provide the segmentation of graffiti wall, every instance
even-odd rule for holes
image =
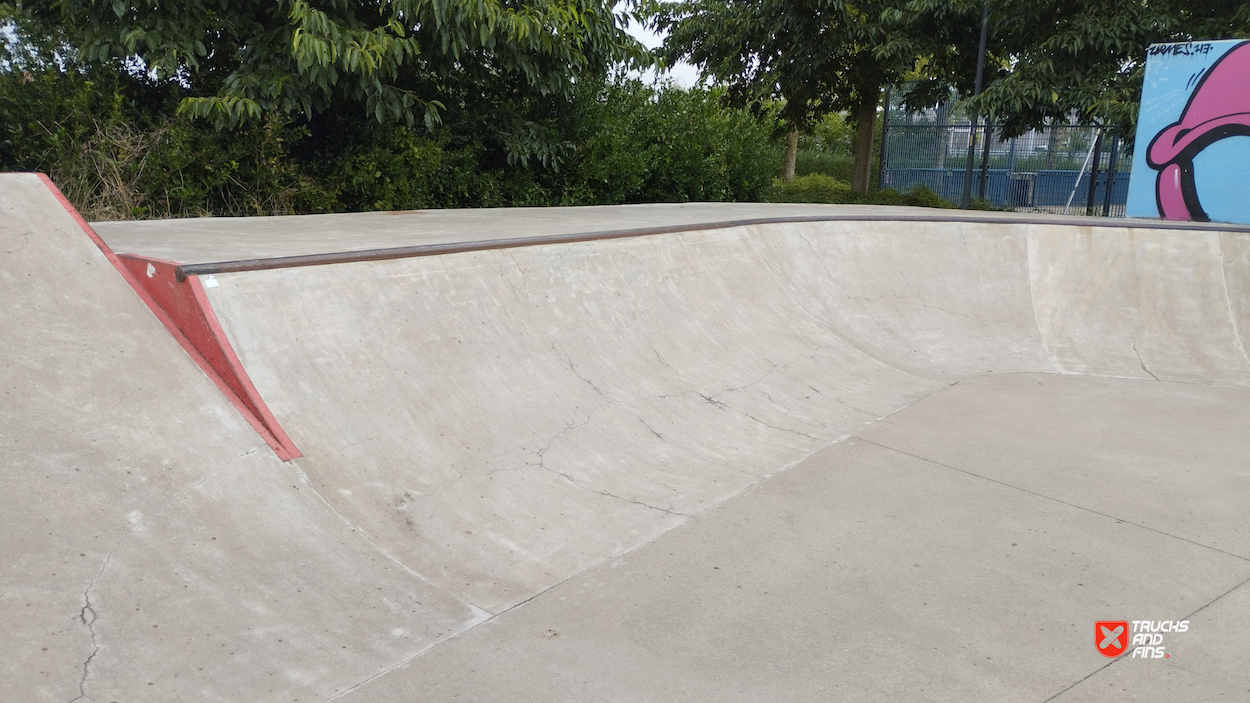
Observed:
[[[1149,47],[1126,212],[1127,216],[1250,224],[1250,41],[1235,40],[1153,45]]]

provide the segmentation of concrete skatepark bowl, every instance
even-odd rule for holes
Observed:
[[[0,701],[1181,701],[1250,700],[1250,357],[1250,231],[1216,226],[839,206],[701,204],[100,223],[88,227],[39,175],[0,174],[0,448]],[[1102,656],[1092,635],[1096,621],[1189,621],[1186,632],[1164,634],[1166,657]]]

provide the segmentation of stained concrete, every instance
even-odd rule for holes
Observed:
[[[163,700],[612,699],[1026,699],[1082,695],[1084,677],[1129,688],[1088,642],[1093,619],[1195,617],[1189,653],[1161,678],[1217,697],[1241,690],[1219,641],[1246,616],[1238,587],[1246,578],[1244,422],[1250,370],[1245,351],[1250,320],[1250,234],[1211,227],[1095,226],[1085,219],[943,214],[919,223],[913,210],[711,204],[99,224],[115,249],[188,262],[683,224],[692,230],[644,237],[204,277],[208,298],[258,391],[305,456],[280,463],[31,176],[0,176],[5,329],[3,384],[17,400],[0,410],[0,432],[11,449],[0,523],[5,542],[0,590],[5,700]],[[851,220],[697,229],[697,223],[808,213],[853,215]]]

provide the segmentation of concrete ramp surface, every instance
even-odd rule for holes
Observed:
[[[2,420],[5,448],[2,696],[14,700],[1151,700],[1246,699],[1250,678],[1239,663],[1250,650],[1250,510],[1250,233],[1204,226],[884,208],[709,204],[100,223],[94,229],[121,258],[116,268],[35,175],[0,176],[0,278],[6,334]],[[1166,658],[1104,657],[1091,641],[1096,621],[1190,621],[1187,632],[1164,635]],[[205,332],[192,332],[184,300],[201,300]]]

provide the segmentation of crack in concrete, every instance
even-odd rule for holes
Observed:
[[[530,467],[542,467],[541,463],[545,454],[559,438],[590,423],[596,413],[605,408],[618,402],[609,400],[591,409],[582,422],[572,422],[568,424],[549,438],[546,445],[538,449],[526,450],[534,454],[540,463],[527,462],[517,466],[507,467],[495,469],[485,473],[479,473],[468,469],[457,470],[458,476],[447,484],[435,490],[401,502],[397,507],[405,511],[408,507],[443,493],[449,490],[461,481],[470,476],[478,476],[486,479],[499,473],[517,471]]]
[[[697,391],[691,391],[703,398],[707,403],[724,410],[733,410],[722,402],[715,400],[715,397],[704,394]]]
[[[856,301],[868,303],[878,302],[888,297],[897,300],[909,300],[909,296],[896,293],[886,292],[874,297],[866,295],[852,295],[842,282],[835,276],[834,272],[826,271],[826,278],[841,291],[843,296],[849,301]]]
[[[782,414],[801,423],[810,425],[815,424],[826,430],[832,429],[827,423],[815,417],[796,416],[789,407],[774,400],[770,393],[760,391],[766,399],[780,410]]]
[[[109,562],[110,554],[100,572],[93,580],[84,592],[85,605],[80,612],[80,619],[88,630],[92,643],[92,651],[82,664],[82,675],[79,682],[79,695],[69,703],[80,701],[94,701],[86,693],[87,681],[90,675],[90,664],[99,652],[99,645],[94,628],[96,615],[90,601],[89,593],[95,582],[103,573]]]
[[[568,474],[540,463],[538,466],[559,476],[575,487],[599,495],[664,513],[668,515],[688,518],[692,515],[667,508],[660,507],[639,500],[624,497],[605,490],[597,490],[581,483]]]
[[[680,383],[690,390],[693,390],[693,386],[681,376],[681,375],[655,348],[654,341],[648,340],[649,347],[660,363],[670,370]],[[653,396],[657,398],[673,397],[671,396]]]
[[[690,515],[668,508],[664,508],[633,499],[629,499],[606,491],[596,490],[580,483],[571,476],[552,467],[546,465],[546,454],[560,438],[575,430],[588,425],[592,420],[595,413],[611,405],[618,404],[618,401],[610,400],[591,410],[583,421],[579,423],[572,423],[551,437],[545,446],[535,452],[538,460],[537,464],[526,464],[513,470],[521,469],[531,466],[551,472],[559,476],[577,488],[623,502],[634,504],[674,516],[690,517]],[[649,430],[662,440],[666,441],[662,436],[643,421],[641,417],[635,416]]]
[[[874,418],[874,421],[879,418],[878,414],[864,410],[849,403],[840,397],[836,397],[832,400],[838,404],[857,412],[868,416]],[[819,395],[826,395],[823,391],[813,386],[802,377],[788,370],[788,364],[784,371],[789,377],[805,386],[813,392]],[[813,353],[812,358],[816,354]],[[827,426],[822,423],[822,426]]]
[[[1136,346],[1135,339],[1131,338],[1132,348],[1137,357],[1142,370],[1151,376],[1156,381],[1160,380],[1156,375],[1147,368]]]
[[[917,295],[910,283],[894,253],[892,242],[890,242],[889,249],[891,258],[908,292],[907,298],[913,299],[918,302],[923,310],[935,309],[950,315],[958,316],[970,320],[976,321],[976,318],[970,315],[949,310],[937,305],[931,305],[925,301],[922,297]],[[895,295],[894,298],[900,298],[900,296]]]
[[[830,441],[826,438],[818,437],[802,432],[788,428],[772,425],[759,419],[744,411],[730,407],[728,409],[741,415],[763,426],[774,430],[791,433],[800,436],[817,441],[824,442]]]
[[[783,364],[778,364],[766,359],[764,360],[772,365],[770,369],[754,381],[741,386],[726,388],[710,396],[715,398],[723,394],[745,390],[761,383],[773,374],[788,372],[790,366],[796,363],[813,358],[827,347],[818,344],[812,351],[801,355]],[[792,374],[789,375],[793,378],[798,378]]]
[[[585,426],[589,424],[596,413],[604,408],[617,403],[618,402],[608,398],[607,402],[601,404],[592,409],[581,422],[573,423],[569,423],[565,428],[554,434],[543,448],[535,451],[536,456],[539,460],[540,466],[544,459],[546,452],[550,450],[553,445],[556,441],[570,432]]]
[[[745,390],[761,383],[773,374],[788,372],[790,366],[801,361],[813,358],[827,347],[819,344],[811,351],[782,364],[778,364],[770,360],[765,359],[772,367],[754,381],[741,386],[725,388],[709,396],[701,392],[694,390],[693,386],[684,380],[681,376],[664,358],[654,347],[653,341],[650,345],[652,351],[660,362],[670,369],[680,382],[689,389],[688,393],[696,393],[706,401],[720,407],[740,412],[715,399],[723,394]],[[641,400],[666,399],[687,394],[671,394],[647,397]],[[804,382],[810,388],[819,394],[819,391]],[[766,393],[767,398],[772,402],[772,398]],[[790,377],[797,378],[794,374],[790,373]]]
[[[458,476],[446,485],[428,493],[423,494],[407,500],[400,499],[397,507],[401,510],[405,510],[410,506],[429,498],[439,495],[449,490],[471,473],[467,471],[460,471]],[[409,491],[405,491],[406,497]]]
[[[699,394],[703,399],[714,406],[729,412],[734,412],[753,421],[762,426],[779,431],[787,432],[818,441],[829,441],[828,439],[817,437],[795,430],[783,427],[772,425],[761,420],[742,410],[738,409],[716,400],[714,396],[708,396],[703,394]]]
[[[927,304],[924,300],[919,301],[924,309],[935,309],[943,312],[947,314],[962,317],[966,319],[975,321],[976,318],[966,314],[948,310],[940,306]]]
[[[560,349],[553,343],[551,347],[551,350],[561,356],[569,367],[578,378],[587,384],[597,393],[604,398],[612,402],[616,402],[612,398],[605,393],[592,381],[580,372],[567,353]]]
[[[668,443],[668,440],[661,434],[653,428],[639,415],[635,415],[636,419],[649,431],[656,437],[663,442]]]
[[[371,681],[388,673],[426,654],[430,651],[473,630],[484,622],[497,619],[523,606],[615,558],[643,548],[654,542],[658,537],[639,544],[591,565],[534,593],[529,597],[478,622],[472,623],[455,635],[378,673],[364,679],[333,695],[328,701],[340,699]],[[706,512],[750,490],[777,475],[809,459],[826,448],[855,436],[860,433],[849,433],[828,441],[822,446],[780,467],[775,471],[761,475],[738,469],[733,470],[756,479],[723,498],[705,503],[703,507],[691,514],[672,512],[672,514],[694,519]],[[872,425],[883,421],[948,388],[955,384],[941,384],[940,388],[933,389],[921,397],[915,399],[883,417],[878,418]],[[653,398],[681,397],[697,392],[692,390],[683,394],[654,396]],[[578,487],[590,491],[586,487],[576,483],[566,476],[561,476]],[[700,394],[703,398],[714,405],[717,403]],[[621,500],[619,496],[601,494]],[[543,465],[544,469],[558,473]]]
[[[711,396],[713,398],[728,393],[741,391],[756,385],[762,382],[774,373],[776,373],[778,368],[785,368],[768,359],[763,359],[772,366],[771,368],[757,379],[741,386],[724,388]]]
[[[867,301],[867,298],[857,298],[851,295],[849,291],[841,281],[840,279],[835,276],[833,272],[826,271],[826,276],[831,282],[841,290],[842,294],[848,301],[861,300]]]
[[[79,618],[88,631],[92,642],[92,651],[82,664],[83,673],[79,683],[79,695],[69,703],[94,700],[86,694],[87,683],[90,676],[90,664],[99,653],[100,647],[94,625],[97,615],[90,596],[92,590],[111,564],[111,559],[131,535],[142,530],[159,518],[172,503],[189,491],[204,483],[221,469],[243,458],[259,451],[265,447],[257,446],[214,467],[199,479],[174,493],[150,518],[123,533],[115,545],[106,554],[99,572],[91,578],[83,592],[84,605],[79,614]]]
[[[638,403],[643,403],[654,400],[666,400],[680,398],[684,398],[693,395],[702,395],[697,390],[689,389],[678,393],[661,394],[642,398],[629,402]]]
[[[923,302],[914,292],[907,277],[904,273],[898,260],[894,252],[893,245],[893,239],[888,239],[887,244],[891,259],[895,264],[898,272],[908,292],[910,298],[916,300],[921,303],[922,307],[925,306]]]
[[[511,250],[507,250],[507,254],[511,259],[516,267],[521,277],[522,290],[524,291],[523,297],[521,292],[516,290],[516,286],[512,284],[510,280],[505,277],[509,284],[518,295],[518,299],[524,302],[532,299],[532,295],[528,290],[528,284],[524,269],[521,266],[515,255]],[[501,276],[502,274],[502,263],[501,265]]]
[[[337,454],[341,454],[354,447],[368,442],[375,441],[378,437],[369,437],[369,438],[355,442],[340,449],[335,452]]]

